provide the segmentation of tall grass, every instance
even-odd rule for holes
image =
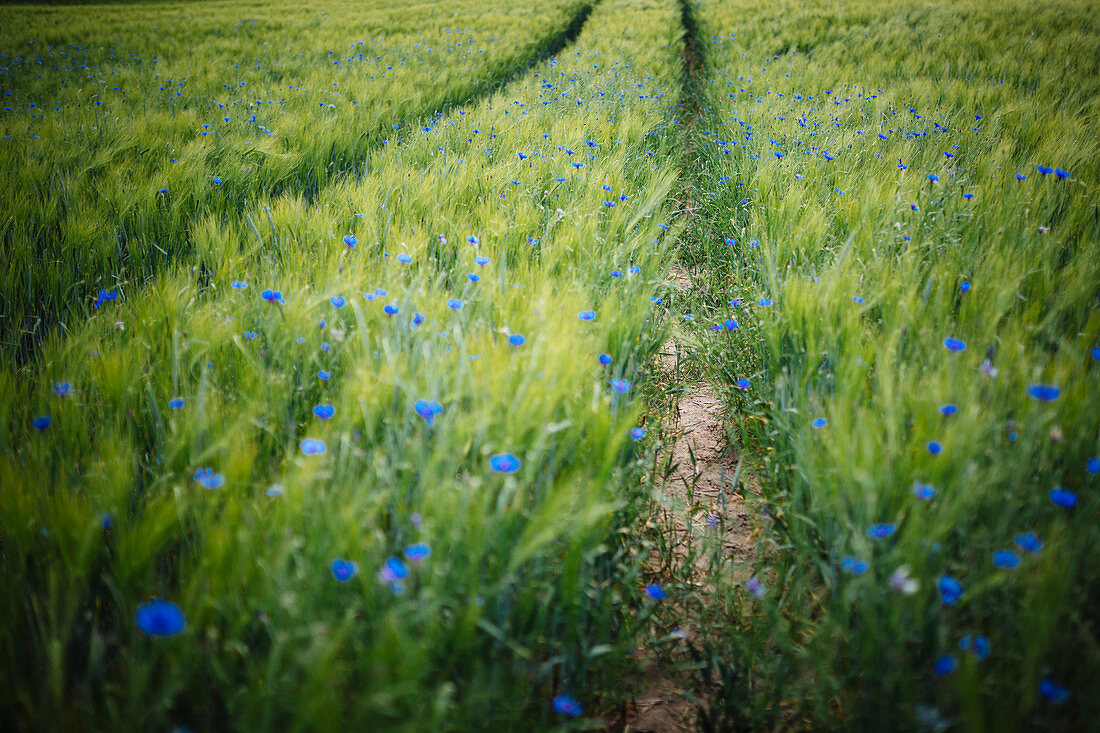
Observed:
[[[191,252],[62,334],[48,336],[25,371],[0,375],[0,571],[7,592],[0,604],[1,714],[5,729],[156,728],[309,729],[483,729],[577,726],[599,715],[655,603],[642,594],[640,519],[646,510],[648,455],[630,433],[642,418],[634,396],[666,328],[651,299],[660,294],[671,255],[666,197],[678,174],[669,128],[680,72],[674,4],[608,0],[595,9],[575,45],[476,105],[454,110],[380,150],[362,174],[331,181],[312,195],[240,193],[239,212],[214,210],[188,224]],[[134,620],[138,609],[153,596],[179,605],[187,627],[171,638],[150,638]],[[577,720],[552,708],[556,695],[574,696],[586,710]],[[358,574],[341,583],[331,564],[338,559],[357,562]],[[409,548],[423,541],[432,554],[417,563]],[[407,578],[392,575],[402,554]]]
[[[706,112],[698,127],[692,255],[701,282],[695,309],[704,358],[725,390],[741,443],[757,452],[765,551],[752,571],[767,588],[761,598],[728,581],[699,647],[728,686],[706,722],[853,728],[957,726],[972,730],[1085,729],[1098,713],[1096,622],[1097,491],[1100,226],[1096,205],[1100,72],[1097,28],[1089,3],[803,3],[794,7],[727,1],[700,3],[696,9],[707,63]],[[1054,488],[1072,492],[1077,504],[1067,508],[1051,500]],[[989,642],[989,655],[972,651],[978,636]],[[953,600],[946,577],[958,582],[964,594]],[[735,318],[737,330],[710,328]],[[1037,535],[1041,550],[1027,545],[1026,533]]]
[[[99,290],[133,292],[173,260],[191,260],[195,245],[192,228],[196,217],[235,218],[255,197],[287,191],[309,197],[333,180],[369,171],[386,148],[428,123],[426,118],[489,93],[547,53],[556,53],[590,6],[580,0],[515,4],[505,16],[471,0],[439,5],[334,0],[305,8],[298,2],[265,3],[262,12],[247,2],[128,5],[116,7],[0,8],[0,78],[6,91],[0,115],[0,167],[10,176],[0,204],[0,238],[6,255],[0,286],[0,348],[7,359],[23,365],[50,328],[71,329],[89,314]]]

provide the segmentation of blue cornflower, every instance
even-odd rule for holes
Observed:
[[[40,432],[44,431],[49,427],[52,422],[52,418],[49,416],[40,416],[33,418],[32,423],[33,427]]]
[[[490,459],[490,466],[493,471],[498,473],[511,474],[517,472],[522,465],[520,460],[513,453],[504,453],[493,455]]]
[[[870,527],[867,531],[868,536],[873,539],[880,539],[885,538],[891,535],[895,532],[896,527],[894,523],[876,523]]]
[[[930,441],[926,446],[929,453],[934,456],[938,455],[942,452],[943,448],[941,444],[937,441]]]
[[[399,308],[396,303],[389,303],[383,307],[383,311],[386,315],[391,316],[398,314]]]
[[[340,296],[332,296],[329,300],[332,305],[338,309],[344,307],[346,301],[344,297]]]
[[[941,601],[946,605],[953,605],[964,593],[962,586],[953,577],[945,575],[940,578],[937,586],[941,597]]]
[[[660,584],[650,584],[645,587],[646,595],[653,599],[658,600],[666,599],[666,593]]]
[[[1059,168],[1058,167],[1055,171],[1056,176],[1060,179],[1067,179],[1070,175],[1069,171]]]
[[[400,582],[408,577],[409,572],[407,567],[403,561],[397,557],[389,557],[384,563],[382,568],[379,572],[379,578],[384,582],[389,583],[395,592],[400,592]]]
[[[995,567],[1007,569],[1012,569],[1018,566],[1020,562],[1020,557],[1014,552],[1010,550],[1000,550],[993,553],[992,559]]]
[[[726,330],[730,331],[734,330],[738,328],[738,323],[733,319],[727,319],[723,325]]]
[[[868,564],[866,561],[849,556],[841,558],[840,565],[841,569],[847,572],[857,575],[862,575],[868,568]]]
[[[169,400],[168,403],[168,407],[173,410],[179,410],[183,408],[185,404],[184,399],[176,397]]]
[[[196,469],[194,476],[194,480],[207,490],[214,490],[224,486],[224,475],[217,473],[211,468],[207,467]]]
[[[1026,175],[1017,173],[1015,177],[1017,181],[1022,181],[1026,180],[1027,176]]]
[[[1055,400],[1060,396],[1060,387],[1053,385],[1048,385],[1035,383],[1028,386],[1026,391],[1029,396],[1042,402],[1047,402]]]
[[[316,375],[319,379],[327,382],[330,378],[333,372],[327,371],[322,369],[317,372]]]
[[[419,562],[429,558],[431,554],[431,547],[426,543],[421,542],[408,545],[404,550],[404,554],[407,559],[412,562]]]
[[[963,194],[963,198],[968,200],[973,198],[974,197],[974,193],[973,193],[968,192]]]
[[[342,583],[347,582],[353,578],[358,573],[358,563],[351,560],[345,560],[341,558],[335,558],[330,564],[330,569],[335,580]]]
[[[1066,508],[1073,507],[1077,501],[1077,497],[1074,492],[1057,487],[1051,490],[1049,495],[1051,500],[1055,505]]]
[[[948,351],[955,352],[960,352],[966,349],[966,343],[959,339],[951,337],[944,339],[943,344]]]
[[[451,309],[457,311],[463,309],[463,302],[458,299],[451,298],[446,301],[446,306]]]
[[[300,449],[303,454],[309,456],[320,455],[326,453],[327,447],[323,440],[311,438],[305,438],[300,443]]]
[[[646,432],[643,427],[634,427],[630,432],[631,438],[636,441],[640,440],[645,437]]]
[[[828,419],[820,417],[812,421],[811,426],[816,429],[819,429],[828,426]]]
[[[222,178],[219,176],[213,176],[213,183],[216,185],[221,185],[222,183]]]
[[[117,290],[107,291],[101,289],[99,292],[93,305],[93,309],[96,310],[106,302],[117,300],[118,295]]]
[[[236,280],[231,283],[232,288],[240,290],[247,289],[248,285],[247,282]]]
[[[176,635],[182,632],[186,626],[184,615],[180,607],[169,601],[158,599],[154,599],[140,606],[135,615],[135,621],[138,628],[149,636],[158,637],[167,637]]]
[[[509,344],[515,347],[519,347],[524,345],[527,339],[521,334],[511,334],[508,339]]]
[[[552,707],[554,712],[575,717],[581,715],[583,711],[581,706],[577,700],[571,696],[562,694],[553,698]]]
[[[315,416],[320,419],[329,419],[334,415],[335,409],[333,405],[321,403],[313,407],[312,411]]]
[[[913,484],[911,489],[912,493],[918,498],[922,500],[930,500],[935,496],[936,490],[931,484],[923,484],[918,481]]]
[[[1037,171],[1043,175],[1047,175],[1054,172],[1054,169],[1040,164],[1041,165],[1037,165]]]
[[[629,381],[620,379],[610,379],[610,385],[613,391],[620,394],[628,392],[632,386]]]
[[[598,358],[599,363],[605,366],[611,364],[613,358],[608,354],[600,354]]]
[[[965,635],[960,639],[959,648],[963,651],[969,651],[980,661],[988,657],[991,651],[991,646],[989,640],[984,636],[980,635],[972,638],[970,635]]]
[[[467,242],[473,245],[481,244],[479,238],[473,235],[469,235],[467,238]]]
[[[243,333],[244,337],[249,340],[254,340],[258,334],[254,331],[247,331]]]
[[[965,281],[960,284],[959,288],[961,292],[967,292],[971,290],[972,286],[970,282]]]
[[[261,297],[268,302],[285,304],[285,301],[281,292],[276,290],[265,290],[261,292]]]
[[[474,273],[467,273],[467,277],[471,282],[475,283],[479,282],[481,278],[478,274]]]
[[[940,413],[945,416],[953,415],[957,413],[958,409],[956,405],[951,403],[946,403],[939,408]]]
[[[765,307],[770,307],[772,304],[772,300],[768,298],[763,298],[758,301],[758,305]]]
[[[1086,469],[1089,474],[1095,475],[1100,473],[1100,457],[1094,457],[1089,459],[1086,463]]]
[[[749,379],[743,378],[739,378],[736,382],[736,388],[740,390],[746,390],[752,385]]]
[[[1048,677],[1043,680],[1039,686],[1039,692],[1047,701],[1056,704],[1064,703],[1068,698],[1070,694],[1068,688],[1055,683]]]
[[[412,258],[409,254],[401,253],[396,256],[397,261],[403,264],[408,264],[412,262]]]
[[[636,266],[629,266],[627,272],[632,275],[641,273],[640,272],[640,267]]]
[[[483,266],[490,262],[490,257],[482,256],[478,255],[480,256],[475,257],[474,261],[476,265]]]
[[[927,177],[929,181],[934,183],[939,181],[939,179],[937,175],[933,173],[928,175]]]
[[[957,661],[953,655],[942,655],[935,660],[933,667],[935,674],[939,676],[945,676],[951,674],[955,669],[957,665]]]
[[[354,248],[358,241],[358,239],[353,234],[348,234],[343,236],[343,241],[348,248]]]
[[[578,319],[585,321],[590,321],[595,319],[595,311],[591,310],[586,310],[578,313]]]
[[[416,401],[414,405],[414,411],[430,425],[432,424],[435,417],[443,412],[442,404],[436,401],[420,400]]]
[[[1043,542],[1032,532],[1017,534],[1014,539],[1014,543],[1028,553],[1035,554],[1039,552],[1043,546]]]
[[[612,271],[609,275],[613,278],[621,278],[624,274],[620,271]]]

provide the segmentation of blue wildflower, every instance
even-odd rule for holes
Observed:
[[[408,264],[412,262],[412,258],[409,254],[401,253],[396,256],[397,261],[403,264]]]
[[[762,298],[758,301],[758,305],[765,307],[770,307],[773,301],[768,298]]]
[[[943,404],[939,409],[940,413],[945,416],[953,415],[957,413],[958,409],[956,405],[951,403]]]
[[[240,290],[246,289],[248,286],[247,282],[236,280],[231,283],[232,288]]]
[[[1039,552],[1043,546],[1043,542],[1032,532],[1017,534],[1014,539],[1014,543],[1030,554],[1035,554]]]
[[[895,531],[896,527],[894,523],[876,523],[867,530],[867,535],[873,539],[882,539],[892,535]]]
[[[1053,704],[1062,704],[1067,700],[1070,694],[1068,688],[1055,683],[1048,677],[1039,684],[1039,692],[1047,701]]]
[[[490,459],[490,466],[493,471],[498,473],[511,474],[517,472],[521,466],[521,461],[513,453],[494,454]]]
[[[97,310],[106,302],[117,300],[118,295],[117,290],[107,291],[101,289],[99,292],[93,305],[93,309]]]
[[[937,586],[944,605],[952,605],[965,594],[961,585],[953,577],[945,575],[940,578]]]
[[[613,391],[620,394],[628,392],[632,386],[629,381],[620,379],[610,379],[610,385]]]
[[[643,427],[634,427],[630,432],[631,438],[636,441],[640,440],[645,437],[646,432]]]
[[[553,698],[552,704],[552,708],[554,712],[575,717],[581,715],[583,711],[581,706],[577,700],[571,696],[562,694]]]
[[[578,313],[578,319],[585,321],[590,321],[595,319],[595,311],[591,310],[586,310]]]
[[[1051,490],[1049,495],[1051,500],[1055,505],[1066,508],[1073,507],[1077,501],[1077,497],[1074,492],[1057,487]]]
[[[305,438],[300,443],[300,449],[303,454],[309,456],[320,455],[326,453],[327,447],[323,440],[311,438]]]
[[[1027,176],[1026,175],[1017,173],[1015,177],[1017,181],[1022,181],[1026,180]]]
[[[475,273],[468,273],[467,276],[471,282],[476,283],[480,281],[480,276]]]
[[[183,408],[185,404],[184,399],[176,397],[169,400],[168,403],[168,407],[173,410],[179,410]]]
[[[1040,164],[1041,165],[1037,165],[1037,171],[1043,175],[1047,175],[1054,172],[1054,169]]]
[[[335,412],[334,405],[321,403],[313,407],[312,412],[317,418],[325,420],[331,418]]]
[[[383,307],[383,312],[388,316],[393,316],[399,314],[399,308],[396,303],[389,303]]]
[[[285,304],[285,301],[281,292],[276,290],[265,290],[261,292],[261,297],[268,302]]]
[[[446,306],[451,309],[457,311],[463,309],[463,302],[458,299],[451,298],[446,301]]]
[[[932,173],[927,176],[928,180],[933,183],[938,182],[939,180],[938,176],[936,174]]]
[[[648,584],[645,588],[646,595],[653,599],[658,600],[666,599],[666,593],[660,584]]]
[[[214,490],[224,486],[224,476],[208,467],[204,467],[196,470],[194,476],[194,480],[207,490]]]
[[[481,244],[479,238],[473,235],[469,235],[467,238],[467,242],[473,245]]]
[[[862,575],[868,568],[868,564],[866,561],[849,556],[841,558],[840,565],[841,569],[847,572],[857,575]]]
[[[478,255],[480,256],[475,257],[474,261],[476,265],[483,266],[490,262],[490,258],[486,256],[482,256]]]
[[[520,347],[524,345],[527,339],[521,334],[511,334],[508,339],[509,344],[515,347]]]
[[[965,635],[960,640],[959,646],[960,650],[970,652],[980,661],[988,657],[991,651],[991,646],[989,640],[984,636],[971,637],[970,635]]]
[[[995,567],[1006,569],[1012,569],[1018,566],[1020,562],[1020,557],[1014,552],[1010,550],[1000,550],[993,553],[993,563]]]
[[[957,665],[957,660],[951,655],[942,655],[935,660],[933,667],[935,674],[939,676],[945,676],[951,674],[955,669]]]
[[[185,620],[183,612],[179,606],[169,601],[158,599],[154,599],[140,606],[135,615],[135,623],[141,631],[152,637],[169,637],[181,633],[185,627]]]
[[[740,390],[746,390],[752,385],[749,379],[743,378],[739,378],[736,382],[736,388]]]
[[[421,542],[408,545],[404,550],[404,554],[407,559],[412,562],[419,562],[429,558],[431,554],[431,547],[426,543]]]
[[[914,483],[911,489],[912,493],[919,499],[924,500],[930,500],[935,496],[936,490],[931,484],[921,484],[919,481]]]
[[[1100,473],[1100,457],[1094,457],[1089,459],[1086,463],[1086,469],[1089,474],[1095,475]]]
[[[64,381],[66,382],[55,382],[51,390],[60,397],[64,398],[70,393],[72,386],[70,382]]]
[[[955,352],[960,352],[966,349],[966,343],[959,339],[950,337],[944,339],[943,344],[948,351]]]
[[[414,411],[430,425],[432,424],[435,417],[442,413],[443,409],[440,403],[436,401],[421,400],[416,401],[414,405]]]
[[[49,416],[39,416],[32,419],[32,424],[35,429],[40,432],[45,431],[49,427],[52,422],[52,418]]]
[[[346,301],[344,297],[340,296],[332,296],[329,300],[332,305],[338,309],[344,307]]]
[[[927,445],[927,449],[930,454],[934,456],[938,455],[942,452],[943,448],[939,442],[935,441],[930,441]]]
[[[333,372],[327,371],[322,369],[317,372],[316,376],[321,380],[327,382],[330,378]]]
[[[335,580],[342,583],[350,581],[358,573],[358,563],[351,560],[345,560],[341,558],[335,558],[330,564],[330,570]]]
[[[1029,396],[1041,402],[1047,402],[1055,400],[1060,396],[1060,387],[1053,385],[1048,385],[1035,383],[1028,386],[1026,391]]]
[[[600,364],[605,365],[610,365],[612,361],[612,357],[608,354],[604,353],[599,355],[598,360]]]
[[[343,241],[347,247],[353,249],[359,241],[353,234],[348,234],[343,236]]]
[[[820,429],[825,427],[828,425],[828,421],[826,418],[820,417],[812,421],[811,426],[816,429]]]
[[[1070,175],[1069,171],[1059,168],[1058,167],[1055,171],[1056,176],[1060,179],[1067,179]]]

